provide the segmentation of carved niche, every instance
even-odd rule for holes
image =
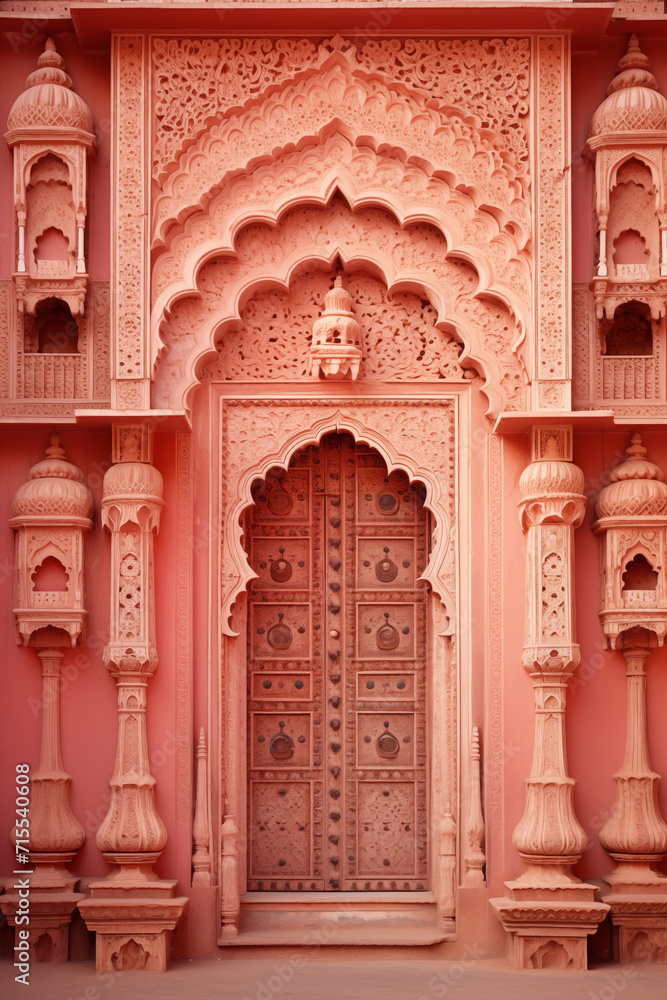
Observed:
[[[667,878],[658,866],[667,853],[667,825],[659,809],[659,776],[651,766],[647,707],[647,665],[652,647],[663,645],[667,626],[667,487],[663,471],[648,459],[639,434],[634,434],[626,458],[611,473],[611,482],[598,494],[595,507],[598,519],[592,527],[600,541],[601,566],[600,595],[600,618],[605,639],[611,648],[622,650],[625,661],[627,693],[627,719],[625,757],[614,777],[616,788],[615,801],[600,832],[600,841],[617,865],[603,878],[610,888],[604,893],[605,902],[611,906],[615,958],[621,961],[667,961],[664,945],[667,929]]]
[[[575,364],[582,364],[587,353],[593,379],[575,405],[609,406],[627,414],[641,413],[646,404],[663,413],[667,390],[664,372],[665,334],[665,302],[667,283],[667,98],[660,94],[647,57],[641,52],[637,37],[632,35],[605,98],[591,120],[586,152],[595,163],[595,202],[599,240],[595,277],[590,285],[596,313],[590,313],[583,295],[575,309]]]
[[[38,304],[53,299],[66,305],[73,318],[83,313],[88,284],[85,250],[85,228],[87,212],[87,157],[95,151],[92,114],[86,104],[72,89],[72,80],[65,71],[64,61],[49,38],[38,61],[38,69],[27,78],[25,90],[16,100],[10,111],[5,139],[14,153],[14,183],[17,238],[16,270],[14,276],[18,308],[34,315]]]
[[[16,556],[17,576],[15,616],[18,642],[35,644],[35,637],[42,629],[59,629],[66,633],[73,646],[84,633],[87,614],[84,604],[84,533],[92,529],[92,498],[84,482],[82,471],[67,461],[58,436],[54,434],[44,459],[31,468],[30,480],[17,491],[12,504],[11,526],[16,529]]]
[[[667,631],[667,488],[662,470],[647,459],[640,435],[634,434],[625,460],[612,471],[610,484],[602,490],[596,501],[597,520],[592,529],[600,536],[602,575],[600,593],[600,619],[607,644],[613,649],[623,645],[623,636],[629,630],[640,628],[652,633],[652,642],[662,645]]]
[[[28,77],[25,91],[15,100],[9,115],[5,139],[13,151],[16,258],[11,285],[7,286],[6,326],[0,329],[0,351],[6,352],[7,386],[0,385],[0,411],[10,414],[45,413],[61,414],[73,411],[75,401],[92,405],[109,405],[108,283],[96,283],[91,294],[86,258],[86,225],[88,206],[88,161],[96,149],[92,115],[86,104],[72,89],[72,81],[52,40],[48,38],[35,71]]]

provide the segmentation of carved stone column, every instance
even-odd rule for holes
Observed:
[[[112,532],[110,641],[104,652],[105,663],[116,680],[118,692],[118,739],[115,766],[110,782],[111,795],[109,811],[95,838],[106,859],[118,868],[104,881],[91,884],[91,898],[79,904],[88,928],[97,931],[96,951],[98,971],[129,968],[164,972],[168,963],[169,933],[174,928],[188,899],[174,897],[177,881],[159,880],[151,868],[165,846],[167,834],[154,802],[155,781],[150,771],[146,727],[146,687],[158,664],[155,636],[153,545],[163,505],[161,475],[150,463],[149,430],[141,425],[114,427],[114,457],[116,461],[105,476],[102,506],[103,524]]]
[[[506,884],[510,897],[490,901],[509,936],[510,954],[516,968],[587,969],[586,940],[609,910],[606,905],[594,902],[595,887],[581,882],[571,871],[585,849],[587,838],[573,811],[574,779],[568,776],[564,724],[567,682],[579,662],[579,646],[574,642],[573,536],[585,513],[583,473],[571,463],[571,428],[533,427],[532,461],[521,476],[521,525],[527,534],[526,619],[523,665],[533,679],[535,694],[535,736],[533,766],[527,781],[526,810],[514,834],[514,843],[528,868],[518,880]]]
[[[84,482],[84,473],[68,461],[57,434],[53,434],[45,458],[31,469],[29,481],[19,488],[13,500],[10,524],[16,531],[16,606],[14,610],[18,642],[35,647],[42,666],[42,732],[39,765],[30,776],[29,812],[14,832],[16,840],[24,844],[28,830],[28,856],[17,850],[17,868],[21,861],[30,861],[24,868],[30,891],[30,941],[36,961],[67,962],[70,917],[82,895],[75,892],[79,880],[66,869],[85,839],[85,832],[72,813],[69,800],[70,775],[65,771],[61,752],[60,729],[60,670],[64,647],[73,646],[84,637],[87,614],[84,605],[84,534],[92,528],[93,500]],[[19,902],[16,876],[8,882],[0,906],[10,923],[14,923]]]
[[[667,826],[660,812],[658,801],[659,775],[651,769],[646,711],[646,665],[649,655],[649,632],[639,629],[638,634],[624,636],[628,644],[623,650],[626,663],[627,689],[627,725],[624,762],[614,776],[616,796],[610,817],[600,832],[600,841],[618,866],[604,878],[611,890],[602,897],[611,905],[616,959],[621,962],[646,961],[667,961],[667,878],[657,867],[667,853]]]
[[[600,617],[607,644],[622,649],[626,665],[627,689],[627,720],[625,757],[615,776],[616,793],[611,815],[600,832],[600,841],[618,866],[604,878],[610,889],[602,897],[611,906],[615,958],[622,962],[649,961],[667,962],[667,878],[657,868],[667,852],[667,826],[659,810],[658,797],[659,775],[651,769],[646,699],[646,668],[651,648],[663,644],[667,626],[667,488],[662,470],[648,459],[639,434],[634,435],[625,460],[611,472],[611,483],[600,492],[595,505],[598,518],[592,529],[600,537],[603,572],[600,589]]]

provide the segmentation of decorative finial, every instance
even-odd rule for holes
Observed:
[[[50,458],[65,459],[65,451],[60,445],[60,438],[58,433],[54,431],[50,438],[50,446],[46,450],[46,455]]]
[[[642,460],[647,453],[647,449],[642,446],[642,442],[641,435],[636,431],[631,440],[631,444],[626,453],[627,455],[627,460]]]
[[[638,86],[658,91],[658,85],[656,79],[650,71],[650,62],[647,56],[641,51],[636,34],[632,34],[628,41],[627,51],[619,61],[617,68],[617,74],[607,88],[607,96],[621,89]]]
[[[69,89],[73,89],[73,82],[65,70],[65,62],[63,58],[57,51],[53,39],[49,37],[46,41],[44,50],[40,55],[37,61],[37,69],[30,74],[26,81],[26,88],[30,88],[44,84],[55,84]]]

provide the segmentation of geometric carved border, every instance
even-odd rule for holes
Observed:
[[[178,433],[176,437],[177,481],[177,509],[178,529],[177,540],[176,659],[176,755],[177,787],[176,800],[178,819],[184,822],[190,821],[192,805],[192,686],[192,619],[191,608],[192,560],[193,500],[192,483],[191,439],[190,433]]]
[[[546,387],[539,399],[549,408],[569,408],[566,380],[570,379],[570,270],[568,262],[569,222],[569,188],[566,173],[569,151],[567,126],[569,39],[564,35],[549,35],[536,38],[536,95],[533,108],[535,119],[534,134],[538,137],[534,173],[537,282],[536,378],[543,382],[561,381],[561,386]]]
[[[497,831],[498,853],[495,863],[501,866],[504,855],[504,831],[503,818],[505,750],[504,742],[503,669],[503,604],[502,551],[503,483],[503,442],[501,436],[494,434],[489,438],[489,492],[488,496],[489,540],[489,655],[488,678],[489,703],[488,708],[489,743],[487,758],[490,770],[484,776],[486,780],[489,820]],[[489,851],[495,845],[489,844]]]

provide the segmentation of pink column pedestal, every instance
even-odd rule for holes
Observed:
[[[187,897],[175,897],[177,881],[158,879],[152,868],[167,840],[166,830],[156,808],[154,797],[155,780],[150,771],[146,726],[147,683],[157,667],[153,571],[153,538],[158,529],[162,501],[162,476],[150,463],[131,459],[146,456],[141,428],[121,428],[127,439],[124,451],[128,459],[111,467],[104,478],[103,521],[112,534],[112,594],[110,638],[103,657],[117,683],[118,695],[118,737],[115,767],[110,781],[111,797],[109,809],[95,840],[114,870],[106,879],[90,884],[90,897],[78,905],[88,928],[95,931],[97,971],[132,970],[165,971],[169,960],[169,940],[187,902]]]
[[[581,524],[585,509],[583,472],[571,463],[571,430],[563,427],[537,427],[533,429],[533,461],[521,475],[521,523],[527,534],[526,625],[523,665],[533,679],[535,699],[535,735],[533,765],[526,783],[527,790],[525,811],[512,839],[527,869],[518,879],[507,883],[508,897],[489,900],[507,933],[509,957],[516,968],[585,970],[587,966],[587,936],[594,933],[610,907],[595,901],[596,886],[582,882],[571,871],[584,852],[588,838],[575,815],[573,803],[574,779],[568,776],[565,733],[566,686],[581,657],[574,639],[574,529]]]
[[[646,665],[649,655],[649,633],[643,632],[647,641],[645,646],[630,646],[631,638],[625,635],[627,646],[623,651],[626,662],[627,690],[628,694],[626,748],[623,764],[615,775],[616,793],[612,814],[600,833],[600,841],[617,865],[604,879],[610,889],[603,894],[604,901],[610,905],[614,934],[614,952],[616,960],[623,963],[640,961],[667,962],[667,878],[657,867],[667,853],[667,826],[658,807],[659,775],[651,770],[646,712]]]
[[[39,766],[30,776],[30,840],[29,864],[22,873],[5,881],[5,894],[0,899],[0,907],[10,923],[14,925],[20,902],[18,888],[28,882],[30,915],[29,938],[32,954],[37,961],[64,962],[68,960],[69,929],[72,913],[83,894],[77,893],[78,878],[68,871],[67,865],[75,856],[85,837],[85,832],[72,813],[69,801],[70,776],[64,769],[60,748],[59,691],[61,663],[64,653],[56,647],[38,650],[42,666],[42,737]],[[56,642],[65,635],[58,630],[47,630]],[[19,927],[15,924],[17,945]]]

